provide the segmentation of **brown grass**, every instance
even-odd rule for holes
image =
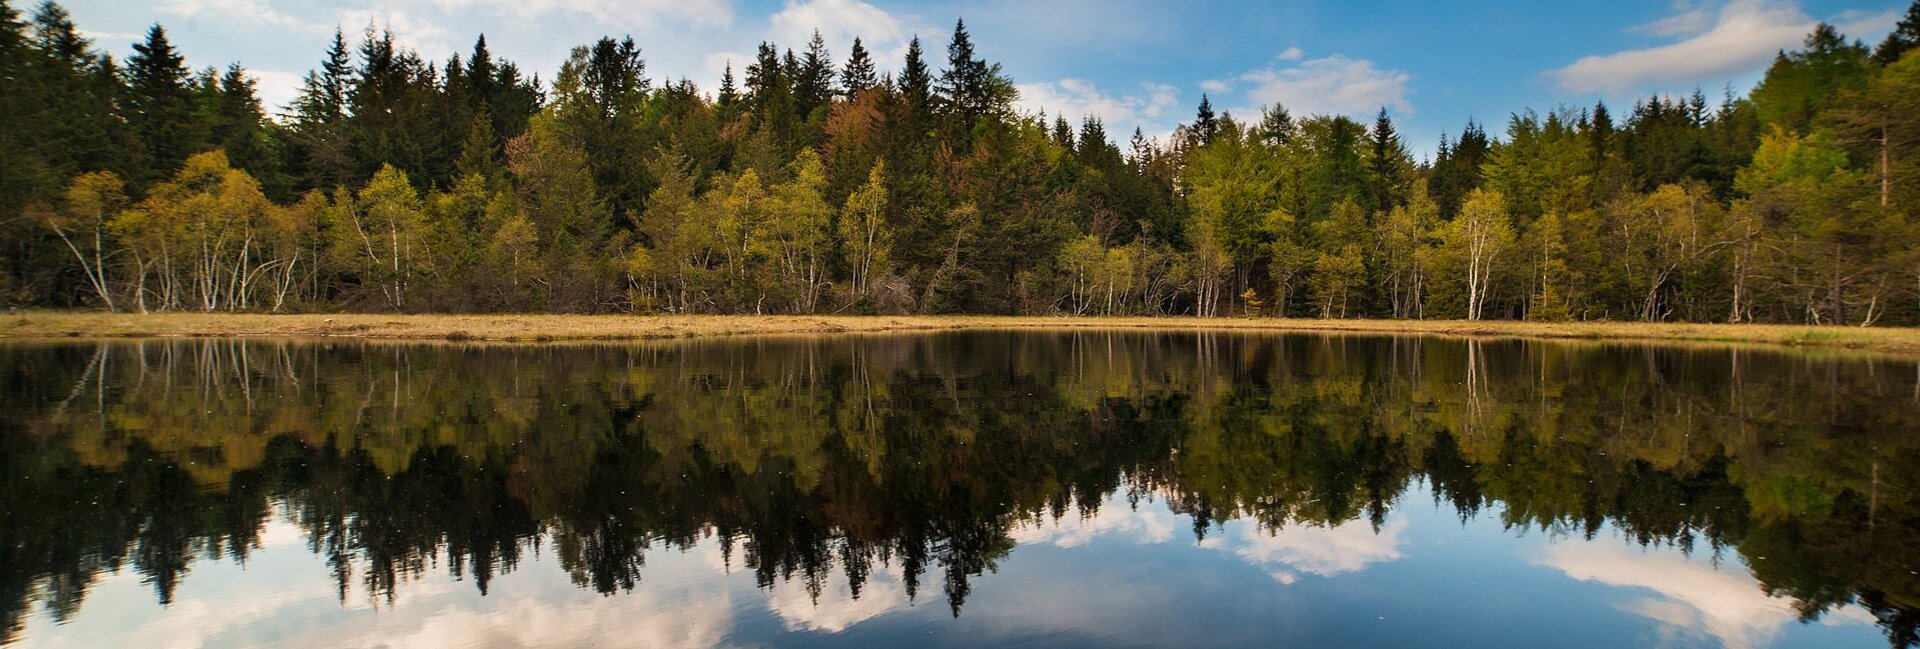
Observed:
[[[1920,355],[1920,329],[1653,323],[1565,323],[1225,318],[930,316],[703,316],[547,315],[215,314],[171,313],[142,315],[71,311],[26,311],[0,316],[0,338],[215,336],[271,336],[514,341],[581,340],[626,340],[731,335],[915,331],[962,329],[1117,329],[1315,331],[1462,336],[1751,344],[1861,350]]]

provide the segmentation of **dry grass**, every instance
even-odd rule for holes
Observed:
[[[561,340],[626,340],[729,335],[914,331],[957,329],[1024,329],[1028,328],[1209,330],[1322,331],[1394,334],[1752,344],[1863,350],[1920,356],[1920,329],[1653,323],[1559,323],[1367,320],[1145,318],[953,316],[722,316],[451,315],[309,314],[296,315],[167,313],[146,315],[69,311],[27,311],[0,316],[0,338],[208,336],[280,336],[403,339],[534,341]]]

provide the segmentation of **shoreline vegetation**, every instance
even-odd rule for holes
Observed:
[[[157,22],[129,51],[91,40],[58,3],[0,3],[0,307],[54,310],[355,313],[983,313],[1043,316],[1276,316],[1335,320],[1616,321],[1920,326],[1920,0],[1876,47],[1823,23],[1777,55],[1752,87],[1652,93],[1631,103],[1566,104],[1470,118],[1421,151],[1387,106],[1252,105],[1248,93],[1189,96],[1193,116],[1154,138],[1135,125],[1046,109],[976,43],[959,15],[948,34],[896,34],[874,42],[763,42],[707,88],[645,60],[662,45],[609,34],[569,49],[556,71],[519,66],[475,34],[472,49],[439,61],[408,48],[406,34],[336,31],[287,105],[268,106],[242,63],[184,55]],[[1475,331],[1528,331],[1528,325],[1473,325]]]
[[[179,313],[141,314],[53,311],[23,311],[0,316],[0,340],[71,338],[238,337],[332,337],[366,339],[529,342],[568,341],[615,341],[752,335],[874,333],[1009,329],[1091,330],[1114,329],[1296,333],[1335,333],[1671,343],[1711,343],[1854,350],[1920,356],[1920,329],[1788,325],[1609,322],[1547,323],[1512,321],[1406,320],[1360,320],[1255,318],[1005,316],[587,315],[533,314],[289,314]]]

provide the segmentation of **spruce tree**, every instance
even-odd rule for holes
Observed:
[[[723,75],[716,98],[716,105],[723,110],[731,110],[738,101],[739,97],[735,78],[730,59],[725,64]]]
[[[1194,124],[1194,131],[1199,140],[1200,144],[1204,145],[1211,142],[1218,130],[1218,121],[1207,94],[1203,93],[1202,99],[1198,107]]]
[[[1386,109],[1382,107],[1368,136],[1370,147],[1369,164],[1372,210],[1381,211],[1389,209],[1401,201],[1412,162]]]
[[[156,23],[149,30],[145,41],[134,45],[135,54],[128,61],[129,92],[127,122],[140,143],[143,165],[136,184],[142,186],[169,175],[191,155],[205,146],[205,129],[198,117],[189,82],[190,75],[183,58],[170,43],[163,28]]]
[[[995,113],[994,82],[995,71],[989,64],[975,56],[975,49],[962,19],[957,23],[948,47],[948,67],[940,77],[939,89],[944,105],[958,130],[962,132],[970,129],[977,120]]]
[[[479,177],[492,189],[500,189],[505,179],[505,170],[497,145],[498,140],[492,129],[492,117],[483,110],[475,114],[467,134],[462,143],[460,157],[455,166],[459,177]]]
[[[1873,56],[1874,61],[1882,65],[1890,65],[1896,62],[1908,51],[1920,46],[1920,0],[1915,0],[1902,19],[1874,51]]]
[[[1291,143],[1294,135],[1295,125],[1289,111],[1282,105],[1277,103],[1262,110],[1262,117],[1258,132],[1259,138],[1271,146],[1284,146]]]
[[[874,64],[860,38],[856,37],[853,42],[849,57],[841,73],[842,94],[849,99],[856,98],[862,93],[877,86],[878,82]]]
[[[22,124],[32,124],[41,134],[37,151],[55,176],[65,177],[81,171],[110,169],[124,172],[122,156],[113,139],[120,123],[115,113],[119,81],[106,57],[93,51],[90,43],[77,29],[66,10],[49,0],[37,8],[32,19],[32,41],[24,49],[29,62],[20,80],[28,85],[18,90],[32,99],[19,108]]]
[[[795,77],[795,93],[798,112],[803,117],[810,115],[814,110],[826,106],[833,94],[833,65],[821,34],[816,29],[813,33],[805,53],[801,58]]]
[[[33,149],[35,143],[28,128],[34,98],[28,72],[29,56],[26,26],[8,0],[0,0],[0,171],[0,207],[0,228],[9,223],[24,224],[24,220],[13,218],[32,195],[44,190],[38,180],[44,177],[44,164]],[[10,243],[0,253],[8,264],[0,269],[0,288],[7,288],[16,275],[14,265],[24,263],[24,252],[15,248],[25,245],[30,237],[17,235],[10,229],[0,229]]]
[[[911,114],[917,117],[926,115],[932,101],[932,79],[930,71],[924,59],[923,51],[918,38],[914,37],[910,42],[897,84]]]
[[[337,123],[344,119],[347,105],[347,95],[352,79],[353,70],[348,48],[342,32],[337,30],[319,69],[308,73],[304,80],[301,92],[292,104],[293,120],[297,126],[308,127]]]
[[[248,172],[263,182],[263,187],[271,195],[277,193],[278,174],[266,127],[266,118],[255,90],[255,83],[236,62],[220,78],[218,87],[219,97],[210,132],[210,145],[225,150],[233,166]]]

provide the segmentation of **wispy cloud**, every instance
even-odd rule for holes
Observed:
[[[1563,90],[1582,93],[1624,93],[1675,86],[1725,81],[1731,76],[1759,71],[1780,50],[1796,47],[1818,23],[1793,2],[1780,0],[1733,0],[1717,6],[1688,6],[1663,19],[1629,29],[1633,32],[1678,40],[1662,45],[1583,57],[1566,66],[1546,73]],[[1895,18],[1893,11],[1880,14],[1848,14],[1839,17],[1840,29],[1855,36],[1885,31]]]
[[[629,29],[654,25],[669,19],[716,26],[728,26],[734,17],[732,0],[430,0],[448,12],[469,11],[476,8],[485,8],[529,19],[555,15],[583,16],[612,28]]]
[[[1297,525],[1275,531],[1263,531],[1252,525],[1241,527],[1236,538],[1229,540],[1216,537],[1205,542],[1201,546],[1229,550],[1242,560],[1266,570],[1271,577],[1282,584],[1293,584],[1304,573],[1325,577],[1360,571],[1374,564],[1402,559],[1403,534],[1408,526],[1404,519],[1395,519],[1377,532],[1365,521],[1349,521],[1336,525]]]
[[[1799,618],[1789,598],[1769,596],[1765,588],[1740,566],[1727,566],[1668,550],[1631,549],[1623,538],[1604,538],[1593,540],[1567,540],[1550,545],[1538,563],[1560,570],[1571,578],[1631,589],[1645,595],[1619,605],[1621,609],[1654,620],[1668,632],[1715,638],[1726,649],[1751,649],[1768,645],[1785,627]],[[1827,624],[1862,624],[1863,611],[1847,606],[1822,619]]]
[[[1402,114],[1413,112],[1414,107],[1409,98],[1412,75],[1406,72],[1381,68],[1371,61],[1336,54],[1326,57],[1303,60],[1293,64],[1251,71],[1240,76],[1239,80],[1252,84],[1246,93],[1248,99],[1263,105],[1282,104],[1297,114],[1367,115],[1384,106]]]
[[[311,33],[324,33],[332,30],[332,25],[301,18],[274,8],[266,0],[166,0],[158,5],[163,12],[184,17],[213,16],[257,27],[276,27]]]
[[[1135,127],[1158,133],[1160,118],[1178,103],[1178,89],[1170,85],[1154,83],[1141,84],[1139,94],[1114,95],[1103,91],[1092,82],[1082,79],[1069,78],[1056,81],[1017,85],[1020,96],[1018,107],[1029,112],[1045,111],[1077,122],[1088,116],[1098,116],[1106,123],[1109,134],[1114,137],[1123,137]]]

